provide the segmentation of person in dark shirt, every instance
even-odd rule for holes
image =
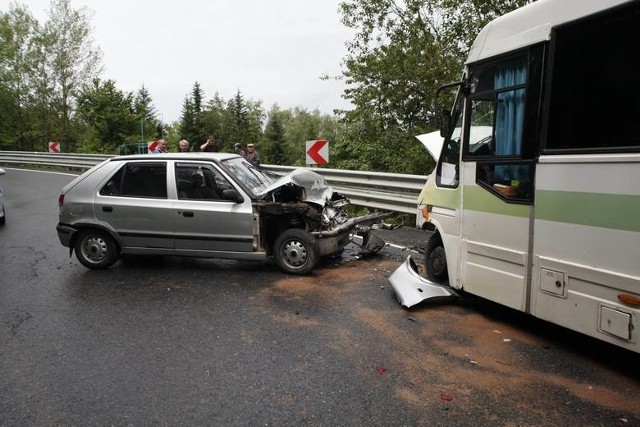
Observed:
[[[251,143],[247,145],[246,160],[250,162],[253,166],[258,167],[260,166],[260,158],[259,154],[255,149],[255,147],[253,143]]]
[[[234,145],[234,149],[235,153],[246,159],[246,153],[243,149],[241,144],[239,143],[235,143]]]
[[[216,142],[213,137],[210,137],[206,140],[207,141],[200,146],[200,150],[204,152],[218,152],[219,148]]]

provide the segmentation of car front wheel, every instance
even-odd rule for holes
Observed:
[[[100,230],[86,230],[81,232],[76,241],[74,247],[76,256],[81,263],[88,268],[97,270],[102,269],[107,269],[117,260],[119,252],[118,246],[115,240],[107,232]]]
[[[273,248],[274,259],[279,268],[286,273],[302,275],[308,273],[314,268],[318,261],[319,255],[319,249],[316,239],[306,231],[301,229],[288,229],[283,232],[275,241]]]

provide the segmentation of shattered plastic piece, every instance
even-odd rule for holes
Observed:
[[[511,339],[506,338],[502,340],[504,341],[502,342],[511,342]]]
[[[386,371],[387,370],[383,367],[376,367],[376,371],[379,375],[383,375]]]
[[[377,252],[385,246],[385,241],[376,235],[370,232],[365,234],[364,233],[362,247],[369,252]]]
[[[397,224],[390,224],[382,222],[373,225],[372,228],[377,229],[383,229],[392,230],[400,227],[403,225]]]
[[[401,305],[408,308],[430,298],[441,297],[457,297],[458,295],[454,290],[447,286],[430,281],[420,276],[416,265],[410,254],[406,260],[388,279],[392,286]]]
[[[378,252],[386,246],[386,242],[378,236],[371,232],[371,228],[360,228],[352,237],[351,242],[360,248],[360,255],[369,255],[374,254]],[[361,240],[361,243],[358,241]]]

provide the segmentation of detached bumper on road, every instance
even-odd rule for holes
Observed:
[[[388,278],[391,284],[401,305],[407,308],[411,307],[427,299],[434,298],[438,298],[457,297],[458,295],[454,290],[447,286],[430,281],[422,277],[418,274],[417,267],[409,254],[406,261]]]

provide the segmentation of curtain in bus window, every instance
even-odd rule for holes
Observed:
[[[520,60],[506,64],[494,73],[494,86],[497,91],[497,99],[495,133],[495,155],[500,156],[519,156],[522,151],[522,144],[525,102],[525,89],[521,88],[503,91],[498,91],[501,89],[525,84],[527,71],[525,60]],[[519,179],[519,172],[511,167],[497,166],[495,170],[495,176],[498,180],[507,181],[514,179]]]

